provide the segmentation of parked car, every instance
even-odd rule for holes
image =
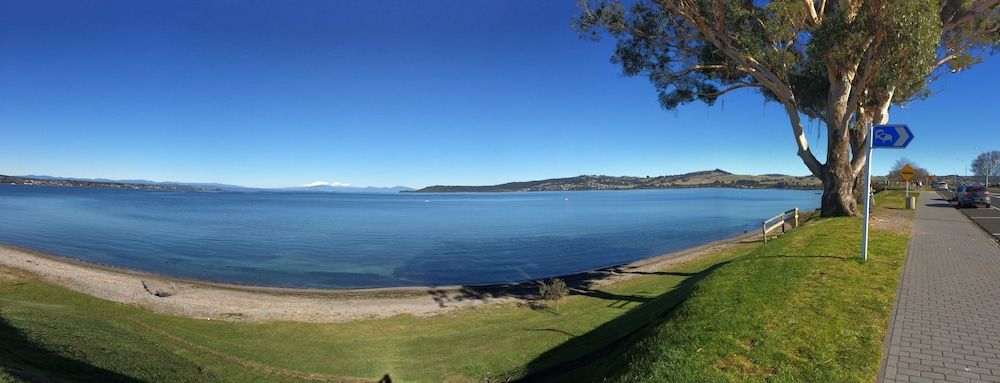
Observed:
[[[949,191],[947,182],[935,182],[933,186],[935,190],[938,190]]]
[[[973,185],[971,186],[964,186],[956,192],[956,200],[959,208],[969,206],[978,207],[980,204],[987,208],[991,206],[990,194],[985,187],[977,185]]]
[[[949,199],[949,201],[957,201],[959,193],[961,193],[966,186],[967,185],[960,184],[956,184],[955,188],[954,189],[951,193]]]

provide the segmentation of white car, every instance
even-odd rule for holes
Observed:
[[[933,186],[935,190],[942,190],[946,191],[950,189],[948,189],[948,184],[945,182],[935,182]]]

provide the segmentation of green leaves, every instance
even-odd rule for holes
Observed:
[[[813,118],[824,118],[830,97],[829,78],[841,76],[853,81],[859,92],[857,104],[878,104],[872,97],[883,97],[895,89],[895,99],[901,101],[930,95],[927,86],[936,68],[953,72],[966,69],[982,60],[982,54],[1000,49],[1000,18],[996,0],[934,0],[826,1],[823,8],[817,0],[811,8],[801,0],[753,1],[736,0],[638,1],[628,6],[618,0],[580,1],[581,14],[574,20],[574,26],[583,38],[596,39],[606,32],[618,41],[611,61],[620,65],[627,76],[647,76],[658,92],[661,105],[668,110],[693,101],[712,103],[725,91],[737,85],[761,87],[766,98],[775,98],[787,90],[795,97],[797,110]],[[759,84],[761,69],[779,79],[779,84]],[[747,68],[747,60],[760,64],[764,68]],[[872,72],[869,78],[860,78],[867,67]]]
[[[905,100],[916,97],[925,97],[928,91],[926,87],[928,79],[936,64],[936,48],[940,40],[942,31],[936,1],[922,0],[890,2],[884,22],[886,37],[886,48],[883,53],[881,71],[872,86],[882,88],[895,87],[898,100]]]

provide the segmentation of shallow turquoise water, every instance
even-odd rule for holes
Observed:
[[[291,287],[341,288],[501,283],[573,273],[623,263],[716,240],[759,228],[761,220],[793,207],[810,210],[820,205],[817,191],[721,189],[455,194],[339,194],[255,192],[168,192],[0,185],[0,242],[24,246],[82,260],[176,276],[234,283]]]

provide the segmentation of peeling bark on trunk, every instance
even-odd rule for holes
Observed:
[[[868,123],[866,122],[863,124],[859,124],[851,133],[852,156],[866,155],[864,152],[864,146],[867,142],[867,129]],[[854,179],[852,190],[852,194],[855,201],[861,202],[864,198],[864,192],[865,174],[863,169]]]
[[[827,162],[822,179],[824,188],[821,210],[823,216],[855,216],[860,214],[857,206],[857,201],[854,197],[854,173],[851,164],[849,135],[845,127],[838,129],[830,129],[830,140],[828,150]]]
[[[858,116],[859,117],[855,126],[850,132],[850,137],[852,152],[852,158],[867,155],[865,146],[867,143],[868,125],[871,123],[873,110],[869,108],[859,108]],[[864,198],[864,192],[865,174],[863,168],[854,178],[852,189],[852,194],[855,201],[862,202]]]
[[[849,125],[849,119],[844,118],[847,111],[847,105],[851,90],[851,85],[855,72],[851,71],[838,72],[830,68],[829,77],[831,86],[828,97],[827,124],[828,139],[827,160],[820,178],[823,183],[824,190],[821,202],[821,215],[826,216],[858,216],[859,212],[854,194],[855,171],[852,162],[852,149]]]
[[[890,89],[889,91],[876,94],[871,105],[859,108],[859,117],[857,128],[851,132],[852,155],[856,157],[866,155],[865,150],[865,146],[868,132],[867,127],[869,123],[879,125],[888,123],[889,115],[889,108],[891,104],[894,93],[894,89]],[[863,169],[855,177],[853,189],[853,194],[856,201],[862,201],[864,197],[864,179],[865,175]]]

